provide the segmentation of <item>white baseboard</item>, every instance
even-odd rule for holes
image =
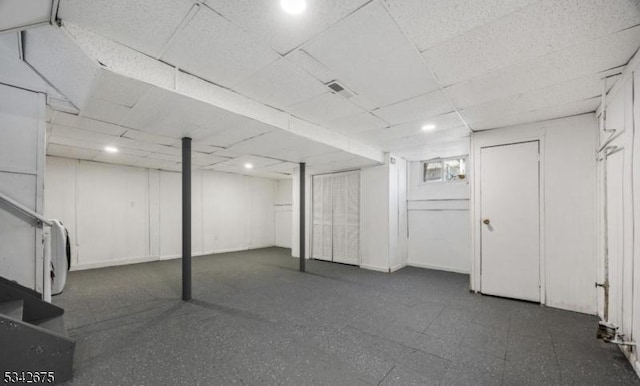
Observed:
[[[380,272],[389,273],[389,268],[375,266],[363,264],[361,264],[360,267],[361,268],[376,271]]]
[[[640,363],[638,360],[638,358],[635,353],[631,352],[626,348],[623,346],[619,346],[620,350],[622,351],[629,361],[637,376],[640,377]]]
[[[391,267],[389,271],[391,273],[399,270],[407,266],[407,264],[398,264],[398,265]]]
[[[115,260],[106,261],[91,263],[78,264],[71,267],[69,271],[76,271],[108,267],[134,264],[150,262],[159,260],[159,257],[154,257],[129,258],[125,259]]]
[[[442,266],[437,266],[428,264],[418,263],[413,262],[409,261],[407,265],[410,266],[421,268],[431,269],[436,270],[452,272],[464,274],[470,274],[470,270],[467,270],[458,268]]]
[[[152,256],[137,258],[130,258],[117,260],[105,261],[93,263],[76,264],[71,267],[69,271],[76,271],[101,268],[142,263],[177,259],[183,257],[180,255],[167,255],[163,256]],[[234,248],[221,249],[195,253],[192,254],[192,257],[206,256],[206,255],[226,253],[237,252],[253,249],[259,249],[271,247],[275,245],[265,245],[263,246],[258,246]]]

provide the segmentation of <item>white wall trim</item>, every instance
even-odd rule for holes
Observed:
[[[76,271],[108,267],[115,266],[128,265],[142,263],[151,262],[161,260],[157,257],[143,257],[139,258],[129,258],[125,259],[113,260],[106,261],[93,263],[82,263],[75,265],[70,268],[70,271]]]
[[[434,270],[451,272],[470,275],[470,271],[468,270],[461,269],[452,267],[441,266],[429,265],[430,264],[417,263],[409,261],[408,266],[410,266],[414,267]]]
[[[626,357],[632,366],[632,367],[636,373],[637,376],[640,377],[640,363],[637,356],[632,352],[625,348],[625,346],[620,346],[621,345],[618,346],[623,353]]]
[[[71,267],[70,271],[76,271],[117,266],[151,262],[178,259],[182,257],[181,255],[169,255],[165,256],[153,256],[137,258],[132,258],[116,260],[105,262],[92,263],[78,264]],[[258,246],[250,248],[246,247],[240,248],[221,249],[192,254],[192,257],[198,257],[219,254],[236,252],[273,247],[275,245],[265,245],[263,246]]]
[[[389,273],[395,272],[407,266],[407,264],[402,263],[397,265],[396,265],[392,267],[389,269]]]
[[[389,273],[389,268],[381,267],[370,265],[364,264],[360,264],[359,268],[370,270],[386,273]]]

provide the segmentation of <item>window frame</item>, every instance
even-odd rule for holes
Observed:
[[[439,184],[460,183],[467,182],[469,174],[468,161],[470,155],[459,155],[461,156],[445,157],[439,157],[421,161],[421,184],[430,185],[435,184]],[[452,179],[447,180],[445,171],[446,169],[446,162],[453,160],[463,160],[465,168],[465,172],[464,174],[465,178],[461,179],[456,177]],[[430,181],[426,180],[426,172],[428,164],[434,164],[439,162],[440,166],[440,179]]]

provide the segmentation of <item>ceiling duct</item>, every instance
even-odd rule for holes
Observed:
[[[332,92],[342,96],[347,99],[352,97],[356,94],[355,93],[347,89],[346,87],[335,80],[334,80],[326,84],[326,85]]]

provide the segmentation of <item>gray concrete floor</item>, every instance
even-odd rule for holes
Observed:
[[[637,377],[618,348],[596,341],[597,318],[522,302],[468,293],[468,275],[406,267],[390,275],[327,262],[309,261],[307,274],[297,272],[298,261],[290,257],[288,249],[270,248],[258,250],[193,258],[193,302],[181,302],[180,260],[174,260],[69,273],[66,291],[53,301],[65,308],[68,331],[77,341],[73,384],[137,385],[318,384],[346,385],[367,384],[427,385],[432,384],[487,385],[566,384],[585,385],[640,384]]]

